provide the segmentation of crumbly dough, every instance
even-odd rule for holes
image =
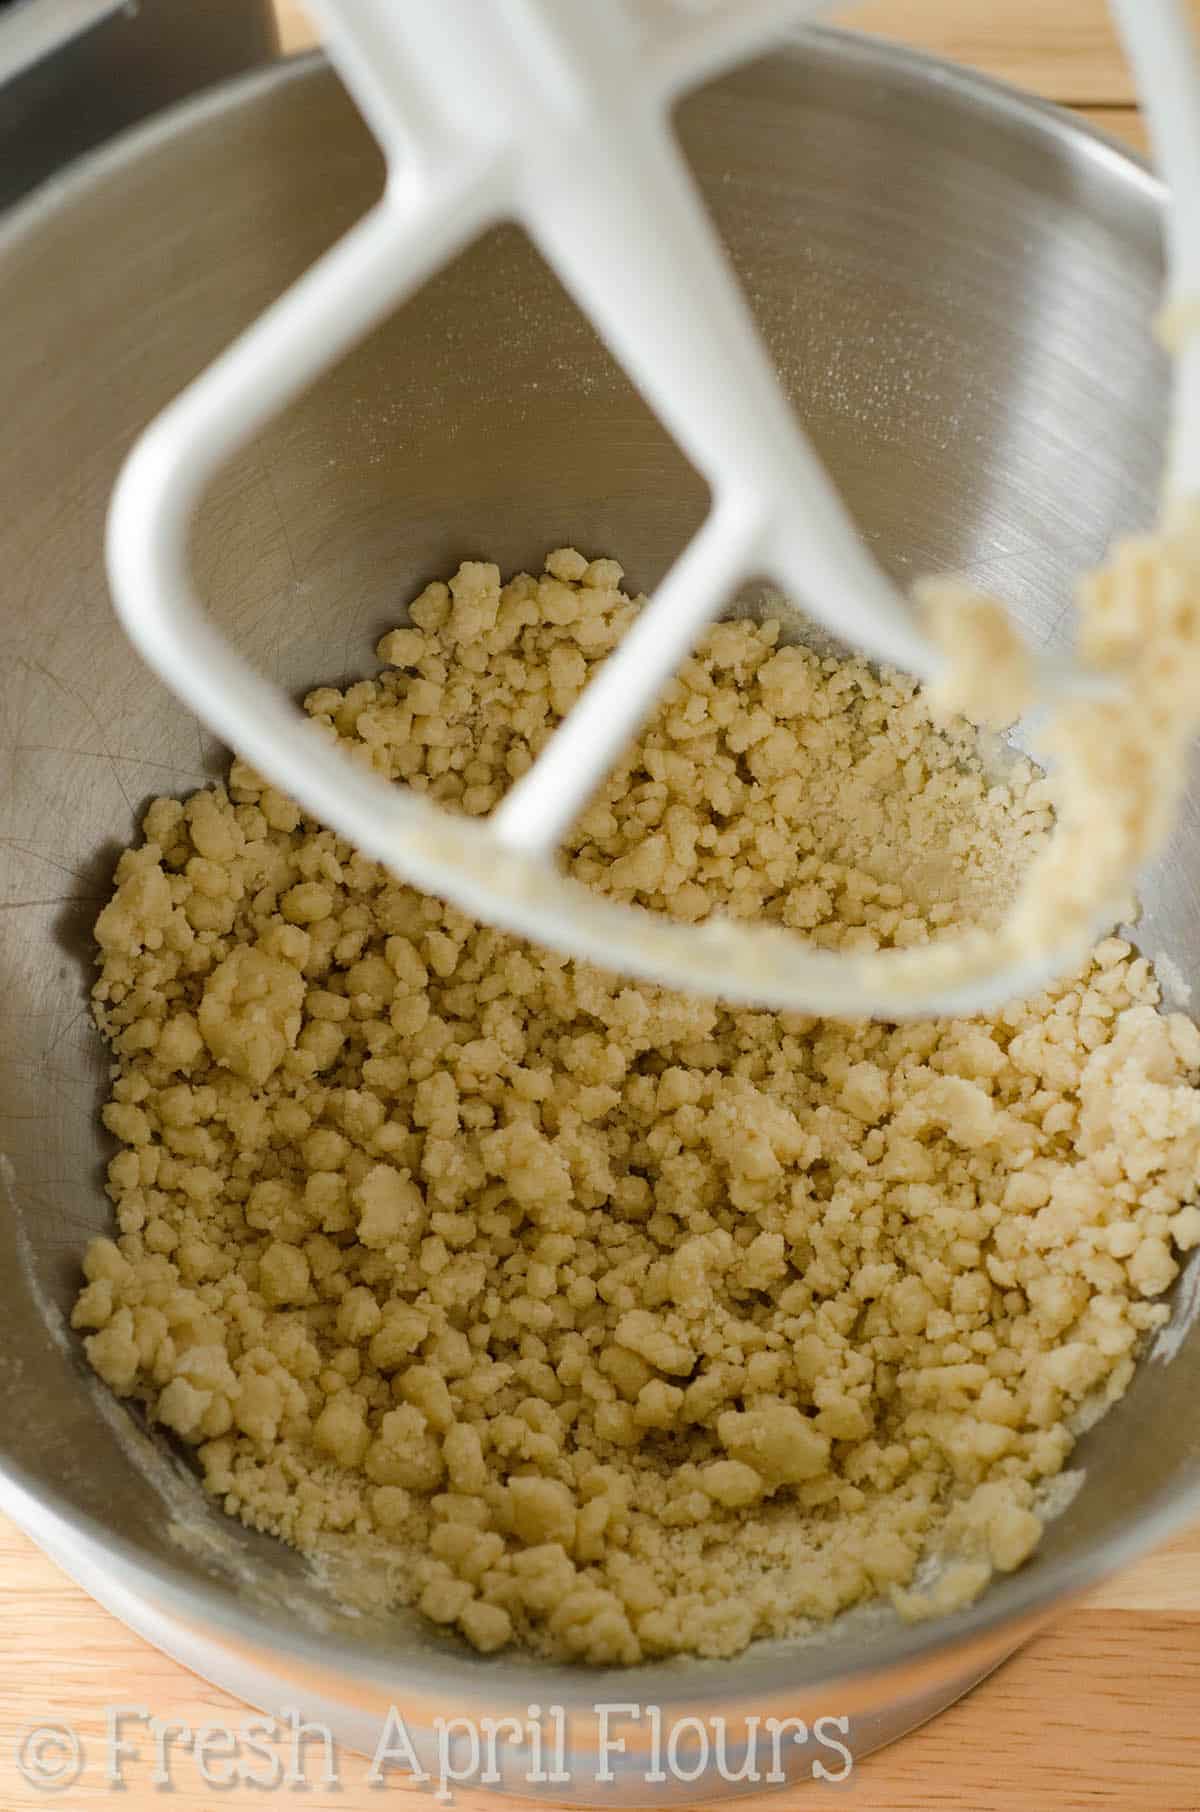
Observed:
[[[1200,637],[1196,601],[1200,588],[1200,506],[1188,499],[1167,506],[1158,531],[1117,541],[1104,565],[1084,575],[1076,586],[1077,652],[1092,689],[1056,702],[1041,742],[1054,764],[1055,834],[1028,867],[1010,912],[990,936],[944,945],[911,980],[917,987],[980,975],[1011,962],[1028,963],[1087,943],[1104,917],[1120,919],[1142,866],[1161,849],[1179,813],[1187,781],[1189,749],[1200,725]],[[926,580],[917,587],[917,604],[947,663],[930,690],[934,707],[962,711],[977,722],[1011,722],[1033,702],[1034,664],[1002,605],[957,580]]]
[[[921,620],[945,661],[927,688],[928,701],[940,715],[964,715],[974,722],[1005,727],[1021,717],[1033,701],[1035,670],[1032,656],[1002,604],[951,575],[921,579],[914,588],[914,600]]]
[[[313,1554],[365,1557],[378,1587],[488,1651],[516,1642],[548,1655],[622,1664],[682,1652],[721,1657],[881,1593],[912,1617],[966,1602],[1038,1543],[1040,1487],[1065,1465],[1076,1411],[1120,1397],[1183,1250],[1200,1242],[1200,1034],[1184,1016],[1161,1014],[1147,961],[1109,937],[1075,976],[989,1018],[893,1026],[735,1008],[626,981],[504,935],[397,882],[237,761],[226,785],[152,804],[97,925],[96,1017],[116,1056],[106,1125],[122,1145],[108,1168],[118,1233],[91,1243],[74,1318],[98,1373],[195,1449],[206,1485],[230,1513]],[[721,622],[672,682],[651,723],[578,823],[563,858],[592,887],[695,921],[712,911],[771,918],[841,950],[913,947],[998,918],[1047,845],[1046,785],[1021,761],[996,780],[965,722],[937,725],[911,682],[779,644],[776,623]],[[314,721],[362,762],[469,814],[485,814],[530,762],[635,613],[615,563],[557,550],[540,579],[473,562],[424,592],[381,646],[379,677],[308,697]],[[914,1589],[919,1558],[946,1560],[936,1586]]]

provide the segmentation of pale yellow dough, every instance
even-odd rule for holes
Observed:
[[[915,986],[976,976],[1007,963],[1027,963],[1085,945],[1107,918],[1111,923],[1129,906],[1140,868],[1162,847],[1178,815],[1187,781],[1189,749],[1200,725],[1200,505],[1191,500],[1168,507],[1158,532],[1120,540],[1101,567],[1084,575],[1076,587],[1076,652],[1090,689],[1053,700],[1042,745],[1054,764],[1055,834],[1028,868],[1010,912],[987,940],[969,939],[938,953],[938,962],[912,978]],[[930,692],[935,707],[963,711],[976,722],[1010,723],[1035,701],[1033,662],[1002,605],[953,578],[919,583],[915,593],[926,624],[947,660]]]
[[[312,1553],[366,1559],[379,1597],[410,1601],[484,1651],[512,1643],[602,1664],[687,1652],[722,1656],[882,1593],[913,1617],[965,1602],[1037,1544],[1039,1487],[1064,1467],[1079,1406],[1120,1397],[1183,1250],[1200,1242],[1200,1033],[1181,1015],[1161,1015],[1148,963],[1110,937],[1074,977],[989,1019],[890,1026],[732,1008],[621,980],[501,934],[398,883],[236,762],[226,786],[152,804],[100,920],[96,1016],[117,1064],[105,1123],[122,1144],[108,1171],[118,1230],[90,1247],[74,1319],[96,1371],[195,1449],[206,1484],[229,1512]],[[568,842],[567,866],[599,890],[697,921],[712,910],[780,921],[831,947],[869,952],[997,922],[1030,865],[1047,859],[1047,789],[1026,763],[993,780],[966,723],[937,727],[910,683],[777,645],[777,625],[713,627]],[[413,603],[410,624],[383,638],[379,678],[310,695],[308,712],[362,762],[470,814],[485,814],[532,759],[635,613],[616,564],[558,549],[540,580],[472,563]],[[919,1556],[947,1557],[940,1584],[912,1589]]]

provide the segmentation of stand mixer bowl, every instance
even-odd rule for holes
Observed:
[[[298,1705],[368,1751],[393,1703],[423,1756],[437,1714],[525,1716],[530,1704],[564,1706],[572,1783],[537,1787],[510,1755],[508,1789],[571,1801],[690,1803],[737,1790],[717,1774],[647,1787],[646,1723],[633,1724],[598,1782],[596,1703],[658,1705],[664,1718],[722,1716],[734,1755],[747,1718],[849,1716],[855,1757],[922,1721],[996,1664],[1048,1611],[1200,1510],[1200,1473],[1191,1408],[1200,1387],[1200,1338],[1190,1333],[1198,1256],[1177,1283],[1172,1315],[1121,1404],[1081,1440],[1070,1465],[1083,1478],[1030,1563],[955,1616],[910,1629],[876,1607],[788,1643],[758,1644],[735,1660],[596,1672],[471,1653],[403,1611],[371,1619],[342,1610],[299,1556],[223,1517],[185,1466],[94,1380],[66,1323],[86,1239],[109,1226],[99,1112],[108,1066],[88,1014],[92,924],[145,800],[216,778],[226,756],[133,655],[108,604],[102,561],[103,515],[120,459],[150,417],[370,204],[383,179],[375,144],[319,57],[256,73],[162,117],[41,192],[0,230],[0,392],[8,401],[0,427],[0,709],[7,779],[0,808],[0,1051],[0,1301],[0,1502],[144,1633],[262,1706]],[[954,569],[1014,600],[1020,626],[1043,648],[1067,643],[1072,582],[1117,533],[1153,521],[1166,407],[1166,372],[1149,330],[1160,287],[1161,188],[1135,161],[1063,115],[964,73],[852,35],[820,31],[690,96],[678,127],[789,390],[876,553],[897,578]],[[471,248],[250,447],[213,489],[196,529],[195,572],[227,635],[291,692],[373,671],[373,644],[423,582],[479,555],[517,570],[564,542],[621,558],[635,589],[653,586],[704,515],[705,489],[520,233],[502,228]],[[1186,1007],[1185,978],[1200,954],[1200,787],[1194,787],[1169,851],[1147,878],[1138,938]],[[808,1779],[812,1752],[789,1744],[785,1769]]]

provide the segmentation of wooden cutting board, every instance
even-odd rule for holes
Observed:
[[[959,1705],[889,1751],[860,1763],[844,1786],[771,1795],[777,1812],[798,1812],[825,1804],[855,1812],[1083,1812],[1098,1806],[1128,1812],[1200,1812],[1200,1533],[1199,1528],[1114,1580],[1047,1630]],[[263,1810],[275,1797],[247,1785],[227,1792],[206,1783],[184,1749],[173,1751],[170,1798],[154,1783],[149,1761],[129,1765],[127,1790],[118,1795],[103,1774],[104,1708],[116,1702],[141,1705],[194,1733],[204,1724],[235,1725],[244,1709],[135,1637],[84,1595],[18,1529],[0,1519],[0,1812],[31,1812],[54,1804],[67,1812]],[[1108,24],[1104,0],[866,0],[846,21],[962,60],[1081,110],[1104,128],[1141,147],[1145,142],[1129,79]],[[16,1759],[24,1733],[42,1725],[69,1725],[80,1741],[85,1765],[77,1781],[55,1794],[22,1778]],[[280,1798],[315,1812],[353,1812],[382,1802],[367,1782],[367,1763],[341,1755],[338,1790],[315,1786],[295,1798],[281,1785]],[[306,46],[312,37],[297,0],[279,0],[281,30],[288,49]],[[487,1796],[458,1792],[454,1803],[470,1812],[496,1806]]]

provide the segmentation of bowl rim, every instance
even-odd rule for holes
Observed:
[[[569,1709],[591,1701],[601,1680],[606,1697],[670,1703],[698,1691],[748,1710],[777,1692],[887,1679],[990,1642],[992,1658],[1020,1640],[1056,1605],[1082,1593],[1200,1515],[1200,1472],[1162,1489],[1147,1507],[1127,1514],[1114,1532],[1027,1575],[1018,1572],[997,1582],[973,1605],[919,1625],[881,1627],[852,1655],[838,1654],[834,1667],[821,1669],[821,1658],[832,1654],[819,1639],[789,1646],[761,1640],[728,1661],[679,1660],[605,1669],[545,1662],[525,1652],[486,1657],[467,1649],[409,1654],[319,1633],[281,1609],[253,1602],[230,1580],[215,1575],[199,1586],[29,1474],[19,1460],[0,1452],[0,1505],[35,1537],[40,1523],[50,1535],[95,1548],[134,1582],[134,1589],[196,1627],[267,1653],[285,1651],[290,1660],[397,1695],[407,1669],[426,1694],[446,1693],[456,1705],[493,1702],[501,1668],[505,1691],[543,1695],[551,1675],[556,1695]],[[835,27],[808,26],[784,35],[774,55],[814,54],[894,86],[906,86],[983,111],[991,123],[1011,126],[1064,157],[1079,159],[1133,190],[1162,217],[1167,193],[1144,157],[1088,120],[1002,81],[893,41]],[[0,218],[0,259],[16,250],[57,214],[169,142],[296,85],[330,78],[328,61],[319,49],[287,57],[222,82],[136,125],[51,178]]]

